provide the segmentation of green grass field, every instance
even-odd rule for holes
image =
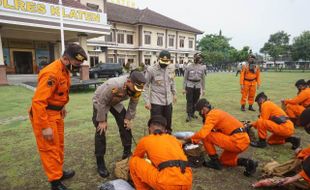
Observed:
[[[0,189],[4,190],[49,189],[49,184],[43,171],[37,151],[36,144],[30,123],[27,117],[27,110],[30,105],[33,92],[22,87],[10,86],[0,87]],[[102,182],[114,179],[113,174],[106,180],[97,175],[94,154],[94,128],[91,121],[92,111],[92,102],[93,90],[71,93],[70,102],[67,107],[69,113],[65,121],[65,167],[76,170],[76,176],[72,179],[64,182],[72,189],[81,190],[96,189]],[[217,108],[225,110],[241,120],[252,120],[257,118],[258,112],[241,112],[239,103],[240,99],[239,77],[235,77],[234,73],[217,73],[206,76],[206,98]],[[193,190],[199,190],[203,189],[214,190],[251,189],[250,184],[256,180],[260,174],[259,170],[253,177],[248,178],[243,176],[243,168],[238,167],[234,168],[226,168],[220,172],[205,168],[194,169]],[[258,91],[264,91],[273,101],[280,105],[280,99],[295,96],[297,91],[294,85],[295,81],[301,78],[309,79],[309,73],[262,73],[262,88]],[[186,115],[185,110],[186,105],[185,96],[181,95],[183,78],[177,77],[178,101],[173,109],[173,131],[197,131],[202,126],[201,119],[189,123],[185,122]],[[251,147],[242,155],[260,161],[260,167],[265,163],[273,159],[283,162],[294,156],[289,144],[278,146],[270,146],[265,149],[255,149]],[[107,148],[106,159],[109,170],[112,171],[114,164],[122,155],[122,148],[116,124],[110,113],[109,113],[107,139]],[[137,115],[135,119],[133,133],[136,140],[147,134],[146,122],[149,118],[149,113],[144,107],[143,100],[138,106]],[[301,128],[296,128],[297,135],[302,137],[302,143],[304,147],[310,143],[310,139]]]

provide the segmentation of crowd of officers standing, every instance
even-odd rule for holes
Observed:
[[[95,129],[95,154],[98,172],[101,177],[109,177],[109,172],[106,166],[104,156],[106,152],[106,132],[108,128],[108,113],[111,112],[115,119],[118,127],[123,149],[122,160],[130,157],[129,166],[131,178],[136,189],[192,189],[192,172],[182,148],[182,143],[172,135],[172,121],[173,105],[177,100],[174,70],[169,69],[171,59],[169,51],[161,51],[158,58],[158,63],[148,67],[145,72],[133,71],[127,75],[109,79],[96,89],[93,98],[93,114],[92,119]],[[310,149],[300,150],[300,138],[294,136],[294,125],[303,126],[310,134],[310,113],[309,109],[310,101],[310,93],[309,84],[304,80],[297,81],[298,95],[293,99],[281,100],[283,109],[268,99],[267,95],[262,92],[255,97],[256,91],[261,83],[259,67],[255,63],[255,56],[249,55],[247,64],[243,66],[240,77],[241,95],[241,110],[246,112],[245,105],[247,100],[251,111],[256,111],[253,107],[254,101],[258,104],[260,115],[257,121],[245,125],[227,112],[213,107],[209,101],[201,97],[205,95],[205,69],[202,55],[198,52],[194,57],[194,62],[184,68],[183,94],[186,94],[186,123],[199,117],[194,114],[196,110],[203,119],[203,127],[192,136],[184,139],[185,143],[203,144],[204,148],[210,159],[204,162],[205,167],[221,170],[223,166],[244,166],[244,176],[250,176],[255,173],[258,162],[252,159],[239,157],[240,153],[246,151],[249,145],[264,149],[267,145],[291,143],[292,149],[300,151],[304,160],[305,166],[298,176],[283,179],[282,183],[287,184],[302,177],[310,183]],[[64,190],[68,189],[61,181],[71,178],[75,175],[74,170],[63,170],[64,156],[64,119],[66,115],[65,105],[69,102],[70,73],[74,68],[78,68],[87,59],[87,55],[83,48],[75,44],[68,45],[61,58],[56,60],[41,71],[38,77],[38,85],[33,98],[29,114],[43,167],[52,190]],[[141,96],[144,100],[146,109],[150,111],[150,118],[147,124],[149,128],[149,134],[141,139],[132,154],[132,122],[136,114],[136,107]],[[247,133],[251,127],[257,129],[259,141],[251,141]],[[215,147],[219,147],[224,150],[219,157]],[[123,102],[129,98],[129,103],[127,109],[123,106]],[[267,131],[272,132],[271,136],[267,138]],[[145,160],[145,155],[152,163]]]

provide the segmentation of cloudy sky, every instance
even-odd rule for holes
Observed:
[[[310,30],[310,0],[191,0],[187,1],[183,0],[136,0],[136,6],[141,9],[148,7],[148,8],[174,19],[201,30],[209,34],[212,33],[218,33],[221,28],[223,35],[232,38],[231,45],[238,49],[240,49],[246,45],[250,46],[254,52],[258,52],[259,50],[269,38],[270,34],[283,30],[291,35],[291,39],[306,30]]]

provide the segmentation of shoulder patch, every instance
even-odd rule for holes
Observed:
[[[56,78],[53,76],[49,76],[47,83],[48,88],[49,87],[53,87],[54,86],[56,82]]]

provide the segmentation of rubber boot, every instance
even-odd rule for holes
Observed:
[[[62,184],[60,180],[55,180],[50,182],[51,184],[51,190],[70,190],[63,184]]]
[[[262,148],[264,148],[268,145],[267,144],[265,139],[259,139],[259,141],[253,141],[249,144],[253,147]]]
[[[241,105],[241,111],[244,111],[242,112],[246,111],[245,106],[246,105]]]
[[[97,170],[100,176],[104,178],[108,177],[109,176],[109,172],[106,167],[104,157],[102,156],[96,156],[97,166]]]
[[[249,105],[248,110],[252,111],[256,111],[253,107],[253,105]]]
[[[298,137],[289,137],[285,139],[285,142],[289,142],[293,145],[292,146],[291,148],[294,150],[300,147],[300,145],[301,139]]]
[[[209,155],[210,159],[209,161],[205,161],[203,164],[203,166],[214,169],[219,170],[223,169],[222,168],[222,166],[218,158],[218,157],[217,153],[216,155]]]
[[[238,166],[242,166],[245,167],[245,170],[243,174],[248,177],[252,175],[256,172],[256,169],[258,165],[258,162],[256,161],[254,161],[250,159],[242,158],[238,158],[237,162]]]

